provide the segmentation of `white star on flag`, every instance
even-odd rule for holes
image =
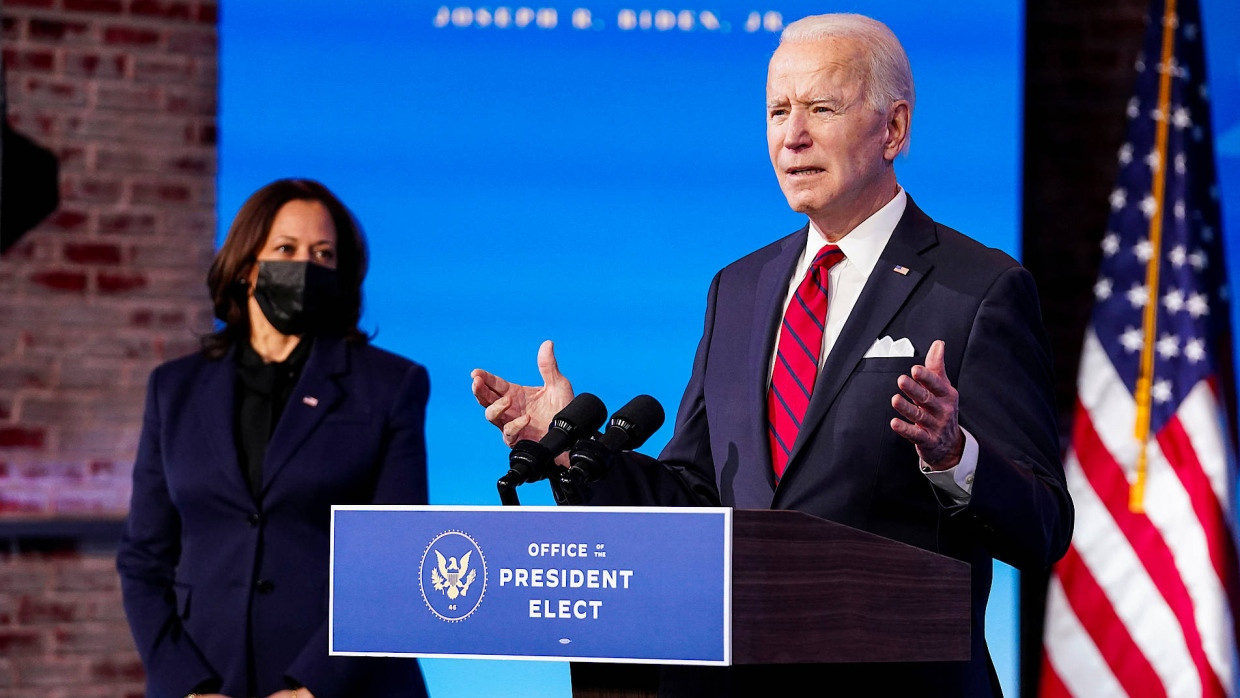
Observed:
[[[1172,289],[1164,295],[1163,303],[1165,308],[1171,313],[1179,312],[1184,306],[1184,294],[1178,289]]]

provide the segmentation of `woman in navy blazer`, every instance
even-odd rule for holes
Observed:
[[[233,697],[307,698],[422,696],[427,694],[416,660],[330,657],[327,630],[330,505],[337,504],[427,503],[424,419],[429,387],[427,372],[418,364],[370,345],[358,328],[367,255],[359,227],[347,208],[323,185],[309,180],[278,180],[259,190],[242,206],[211,268],[207,282],[222,329],[204,339],[202,352],[160,365],[150,376],[142,434],[134,469],[131,507],[118,556],[126,613],[147,674],[147,694],[153,698],[219,695]]]

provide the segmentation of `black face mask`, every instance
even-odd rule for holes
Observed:
[[[309,262],[281,261],[260,261],[253,295],[263,314],[275,329],[286,335],[300,335],[321,329],[328,324],[339,303],[340,296],[336,270]]]

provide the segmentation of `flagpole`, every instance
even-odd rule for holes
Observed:
[[[1166,154],[1169,124],[1171,81],[1174,72],[1173,53],[1176,22],[1175,8],[1176,0],[1167,0],[1163,16],[1163,27],[1159,77],[1158,116],[1156,120],[1156,141],[1157,164],[1154,168],[1152,183],[1154,207],[1150,220],[1149,237],[1151,252],[1146,262],[1146,278],[1147,300],[1144,308],[1143,329],[1143,345],[1136,391],[1137,408],[1135,434],[1139,445],[1135,479],[1130,488],[1129,497],[1129,509],[1134,513],[1143,513],[1149,442],[1154,356],[1156,340],[1159,279],[1166,175]]]

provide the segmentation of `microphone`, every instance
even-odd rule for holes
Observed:
[[[608,473],[618,453],[623,450],[630,450],[641,446],[649,436],[661,427],[665,418],[664,410],[656,399],[648,395],[638,395],[613,414],[604,433],[599,437],[578,440],[570,453],[570,467],[560,474],[561,485],[570,492],[574,492],[583,484],[600,480]]]
[[[553,418],[548,431],[539,442],[523,439],[514,445],[509,456],[509,471],[497,482],[501,495],[520,484],[534,482],[550,477],[554,472],[554,459],[576,441],[597,430],[606,419],[607,411],[602,401],[592,393],[580,393]]]

